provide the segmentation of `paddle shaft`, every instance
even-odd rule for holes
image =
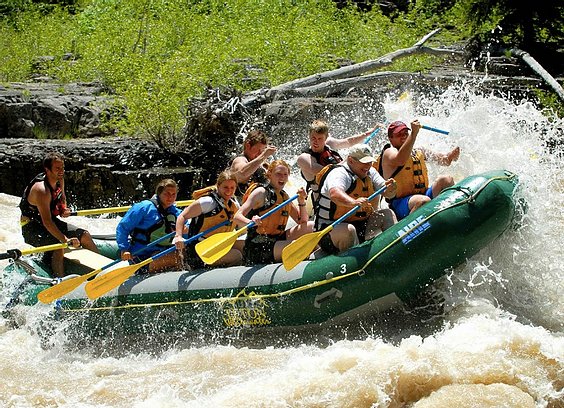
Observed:
[[[184,244],[186,244],[198,239],[209,233],[210,233],[228,224],[229,224],[229,220],[226,220],[221,223],[214,226],[206,230],[184,240]],[[149,258],[151,262],[171,252],[177,248],[173,246]]]
[[[446,135],[449,135],[449,132],[447,131],[432,127],[425,125],[421,125],[422,129],[424,129],[439,133]],[[368,136],[367,136],[363,142],[364,144],[368,144],[372,138],[378,134],[381,129],[382,128],[377,128]]]
[[[171,232],[153,241],[139,249],[133,253],[132,252],[132,256],[136,256],[143,252],[147,249],[157,245],[159,243],[169,238],[171,238],[176,234],[176,230]],[[97,270],[97,274],[98,273],[115,265],[120,262],[122,261],[119,258]],[[89,273],[89,277],[95,275],[93,272]]]
[[[294,200],[298,197],[298,194],[295,194],[295,195],[284,201],[284,202],[273,208],[261,216],[260,215],[260,220],[262,220],[266,218],[279,210],[286,205]],[[256,225],[256,222],[255,222],[251,220],[251,222],[240,229],[236,231],[236,236],[239,236],[249,228],[251,228]]]
[[[362,207],[359,205],[357,205],[331,224],[328,228],[330,227],[331,229],[335,226],[339,224],[352,215]],[[383,186],[383,187],[376,191],[368,197],[367,201],[371,201],[372,200],[378,195],[384,192],[387,188],[387,186]]]
[[[71,212],[70,216],[77,216],[96,215],[110,213],[118,213],[127,212],[132,206],[122,206],[120,207],[112,207],[95,209],[85,210],[79,210]],[[181,207],[189,205],[195,201],[193,200],[185,200],[181,201],[177,201],[175,204],[176,206]]]
[[[424,129],[429,130],[434,132],[443,134],[448,135],[449,135],[449,132],[447,131],[432,127],[425,125],[421,125],[422,129]]]
[[[209,265],[211,265],[215,263],[229,252],[239,236],[243,234],[247,229],[257,224],[252,220],[242,228],[233,232],[222,233],[214,235],[200,242],[196,246],[196,252],[203,262]],[[270,210],[260,217],[261,220],[271,215],[285,206],[289,203],[297,198],[299,194],[296,194]]]
[[[7,259],[14,259],[14,260],[18,259],[23,255],[52,251],[62,249],[68,248],[68,243],[61,243],[59,244],[54,244],[22,250],[18,249],[11,249],[4,253],[0,254],[0,260]]]
[[[312,252],[318,244],[322,237],[332,231],[334,227],[355,213],[361,206],[357,205],[341,217],[323,229],[323,230],[303,235],[282,249],[282,258],[283,264],[288,272],[292,269]],[[383,186],[383,187],[368,197],[369,202],[379,194],[386,190],[387,186]]]
[[[374,130],[371,134],[364,139],[363,144],[368,144],[373,137],[374,137],[380,132],[381,128],[379,126],[378,128]]]
[[[271,215],[282,208],[283,207],[294,200],[300,195],[296,194],[295,195],[286,200],[282,203],[268,211],[268,212],[264,214],[259,218],[262,220],[267,217]],[[252,221],[243,228],[246,229],[253,227],[256,223]]]

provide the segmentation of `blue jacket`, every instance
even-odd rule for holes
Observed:
[[[157,206],[157,201],[154,197],[152,200],[145,200],[133,205],[124,216],[116,228],[116,240],[120,251],[127,251],[134,253],[141,257],[148,256],[165,248],[170,245],[170,240],[165,240],[155,247],[151,247],[146,251],[136,252],[152,241],[167,234],[175,230],[176,219],[181,212],[175,205],[169,206],[162,215]]]

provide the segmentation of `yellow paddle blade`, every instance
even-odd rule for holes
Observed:
[[[102,271],[102,269],[97,269],[86,274],[63,281],[57,284],[42,291],[38,295],[38,299],[43,303],[47,304],[59,298],[72,291],[79,286],[84,282],[90,278],[96,275]]]
[[[231,232],[226,232],[215,234],[196,244],[195,248],[197,253],[206,264],[211,265],[220,259],[228,253],[237,239],[246,229],[245,227],[239,230]]]
[[[145,265],[153,261],[151,257],[139,263],[118,268],[104,274],[89,282],[85,286],[86,295],[91,299],[95,299],[101,296],[122,284],[139,269]]]
[[[288,272],[309,256],[315,249],[321,238],[333,229],[331,225],[320,231],[311,233],[304,235],[290,243],[290,244],[283,248],[282,253],[282,259],[284,267]]]
[[[411,97],[410,92],[406,90],[398,97],[398,101],[403,101]]]

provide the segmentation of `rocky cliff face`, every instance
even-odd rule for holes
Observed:
[[[101,126],[101,115],[111,116],[113,97],[105,95],[105,91],[99,84],[68,84],[62,85],[50,83],[13,83],[6,86],[0,86],[0,138],[78,138],[108,136],[112,131]]]
[[[20,196],[28,182],[37,174],[43,171],[42,166],[43,156],[50,151],[57,151],[65,155],[66,179],[66,188],[69,202],[78,209],[114,206],[131,203],[150,196],[159,180],[170,177],[180,184],[180,197],[186,198],[194,185],[205,185],[201,169],[190,166],[186,157],[179,154],[172,155],[146,141],[114,138],[99,140],[38,140],[17,138],[2,140],[0,152],[0,191],[12,195]]]

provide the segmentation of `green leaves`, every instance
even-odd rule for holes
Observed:
[[[91,0],[84,3],[83,9],[73,16],[61,10],[46,15],[30,12],[20,12],[15,20],[22,22],[16,26],[0,20],[0,81],[23,81],[32,74],[32,61],[39,56],[50,55],[55,57],[46,73],[62,83],[78,81],[100,81],[124,98],[128,118],[121,122],[122,132],[140,134],[164,140],[172,138],[183,126],[186,112],[184,106],[191,97],[198,96],[208,86],[216,87],[222,85],[245,91],[274,85],[321,71],[336,68],[340,62],[356,62],[377,57],[392,50],[410,45],[421,34],[404,25],[394,25],[377,10],[362,14],[354,8],[337,9],[332,0],[275,1],[217,0],[192,0],[181,2],[162,0]],[[70,52],[75,57],[69,62],[61,57]]]

